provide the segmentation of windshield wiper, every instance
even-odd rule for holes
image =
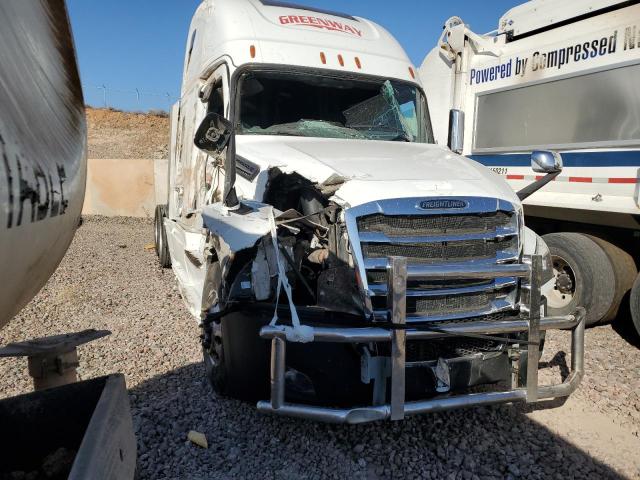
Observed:
[[[391,141],[403,141],[411,143],[413,142],[413,140],[406,132],[402,132],[395,136],[396,137],[391,138]]]

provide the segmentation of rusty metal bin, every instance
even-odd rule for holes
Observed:
[[[95,479],[131,479],[135,477],[137,452],[129,401],[124,377],[120,373],[10,398],[0,401],[0,479]]]

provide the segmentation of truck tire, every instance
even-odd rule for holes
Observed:
[[[246,401],[264,400],[269,398],[270,343],[259,337],[260,328],[269,321],[263,322],[242,312],[228,314],[220,322],[209,325],[210,331],[204,335],[203,350],[204,362],[207,376],[215,392],[220,395]]]
[[[571,314],[579,305],[585,307],[587,313],[585,320],[587,326],[594,325],[604,318],[611,308],[615,299],[615,278],[614,269],[604,250],[594,241],[584,234],[563,232],[548,234],[543,237],[551,252],[554,270],[556,277],[556,286],[554,292],[547,298],[548,312],[550,316]]]
[[[154,225],[155,249],[159,259],[159,262],[162,268],[169,268],[171,265],[171,259],[168,247],[164,220],[167,216],[167,209],[166,205],[157,205],[155,211]]]
[[[614,300],[610,308],[603,318],[599,322],[600,324],[613,321],[617,316],[622,300],[626,294],[633,286],[638,273],[635,262],[632,256],[625,251],[613,244],[598,237],[588,236],[594,241],[604,250],[612,265],[614,272],[615,287],[614,292]]]
[[[630,299],[630,308],[632,320],[633,325],[638,336],[640,336],[640,274],[636,278],[631,290]]]

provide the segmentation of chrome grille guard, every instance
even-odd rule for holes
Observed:
[[[568,396],[579,386],[584,370],[584,308],[579,308],[571,315],[555,317],[541,317],[541,290],[542,256],[535,255],[525,258],[523,264],[460,268],[456,270],[443,270],[435,268],[408,269],[406,258],[394,257],[389,259],[388,275],[389,281],[387,294],[390,320],[401,328],[406,323],[406,282],[412,278],[440,279],[444,277],[451,279],[517,277],[528,281],[523,287],[526,298],[520,307],[527,317],[516,320],[489,322],[464,322],[439,325],[437,331],[398,328],[388,329],[378,327],[362,328],[314,328],[314,342],[356,343],[391,342],[391,363],[390,402],[386,404],[342,409],[285,403],[286,339],[283,331],[275,327],[263,327],[260,336],[271,341],[271,400],[258,402],[257,407],[259,411],[326,422],[354,424],[386,419],[402,420],[405,416],[465,407],[524,401],[532,403],[542,400]],[[561,384],[540,386],[538,380],[539,349],[528,347],[526,387],[518,387],[514,379],[510,390],[437,397],[429,400],[405,402],[405,364],[407,339],[432,339],[459,334],[499,334],[528,332],[527,341],[536,344],[540,342],[540,332],[552,329],[571,329],[571,372]]]

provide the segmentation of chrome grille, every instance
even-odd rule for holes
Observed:
[[[445,290],[459,287],[488,286],[491,284],[491,280],[447,280],[437,281],[415,280],[408,280],[408,289],[416,289]],[[386,285],[387,279],[387,273],[383,270],[369,270],[367,273],[367,278],[370,285],[377,284],[382,285]]]
[[[410,244],[402,243],[366,243],[362,245],[363,254],[368,258],[386,258],[390,256],[400,256],[407,257],[412,263],[441,263],[445,261],[457,262],[472,259],[477,260],[495,258],[498,252],[514,248],[517,244],[517,238],[512,238],[502,241],[487,241],[482,239],[461,241],[448,241],[436,243],[414,243]]]
[[[443,327],[449,325],[462,323],[467,322],[473,320],[484,322],[495,322],[504,321],[515,320],[520,317],[520,312],[512,311],[503,311],[481,316],[475,317],[471,319],[465,318],[454,320],[449,320],[434,322],[434,325],[438,327]]]
[[[425,297],[408,297],[406,308],[407,314],[420,314],[443,315],[449,312],[453,311],[462,313],[488,309],[495,296],[492,292],[474,292],[474,293],[455,295],[448,295]],[[374,302],[374,306],[378,309],[383,310],[386,306],[386,298],[378,296]]]
[[[490,294],[485,292],[452,296],[413,298],[407,302],[407,313],[428,313],[436,315],[443,315],[450,311],[463,312],[470,312],[476,310],[485,309],[490,306]]]
[[[386,317],[386,268],[388,256],[407,257],[409,268],[413,265],[445,266],[479,262],[492,264],[518,261],[520,252],[518,219],[512,204],[495,199],[465,197],[459,199],[466,208],[436,209],[425,210],[419,207],[427,200],[414,198],[380,201],[347,210],[347,227],[352,243],[354,257],[360,271],[371,310],[376,318]],[[407,284],[407,321],[455,321],[468,318],[480,318],[500,312],[512,312],[516,310],[517,282],[515,278],[503,278],[495,280],[446,280],[429,282],[412,280]]]
[[[369,232],[380,233],[390,236],[430,236],[457,233],[455,234],[485,233],[509,223],[511,215],[503,212],[495,212],[482,215],[447,215],[425,216],[387,216],[380,214],[371,215],[358,219],[358,228],[360,232]]]

